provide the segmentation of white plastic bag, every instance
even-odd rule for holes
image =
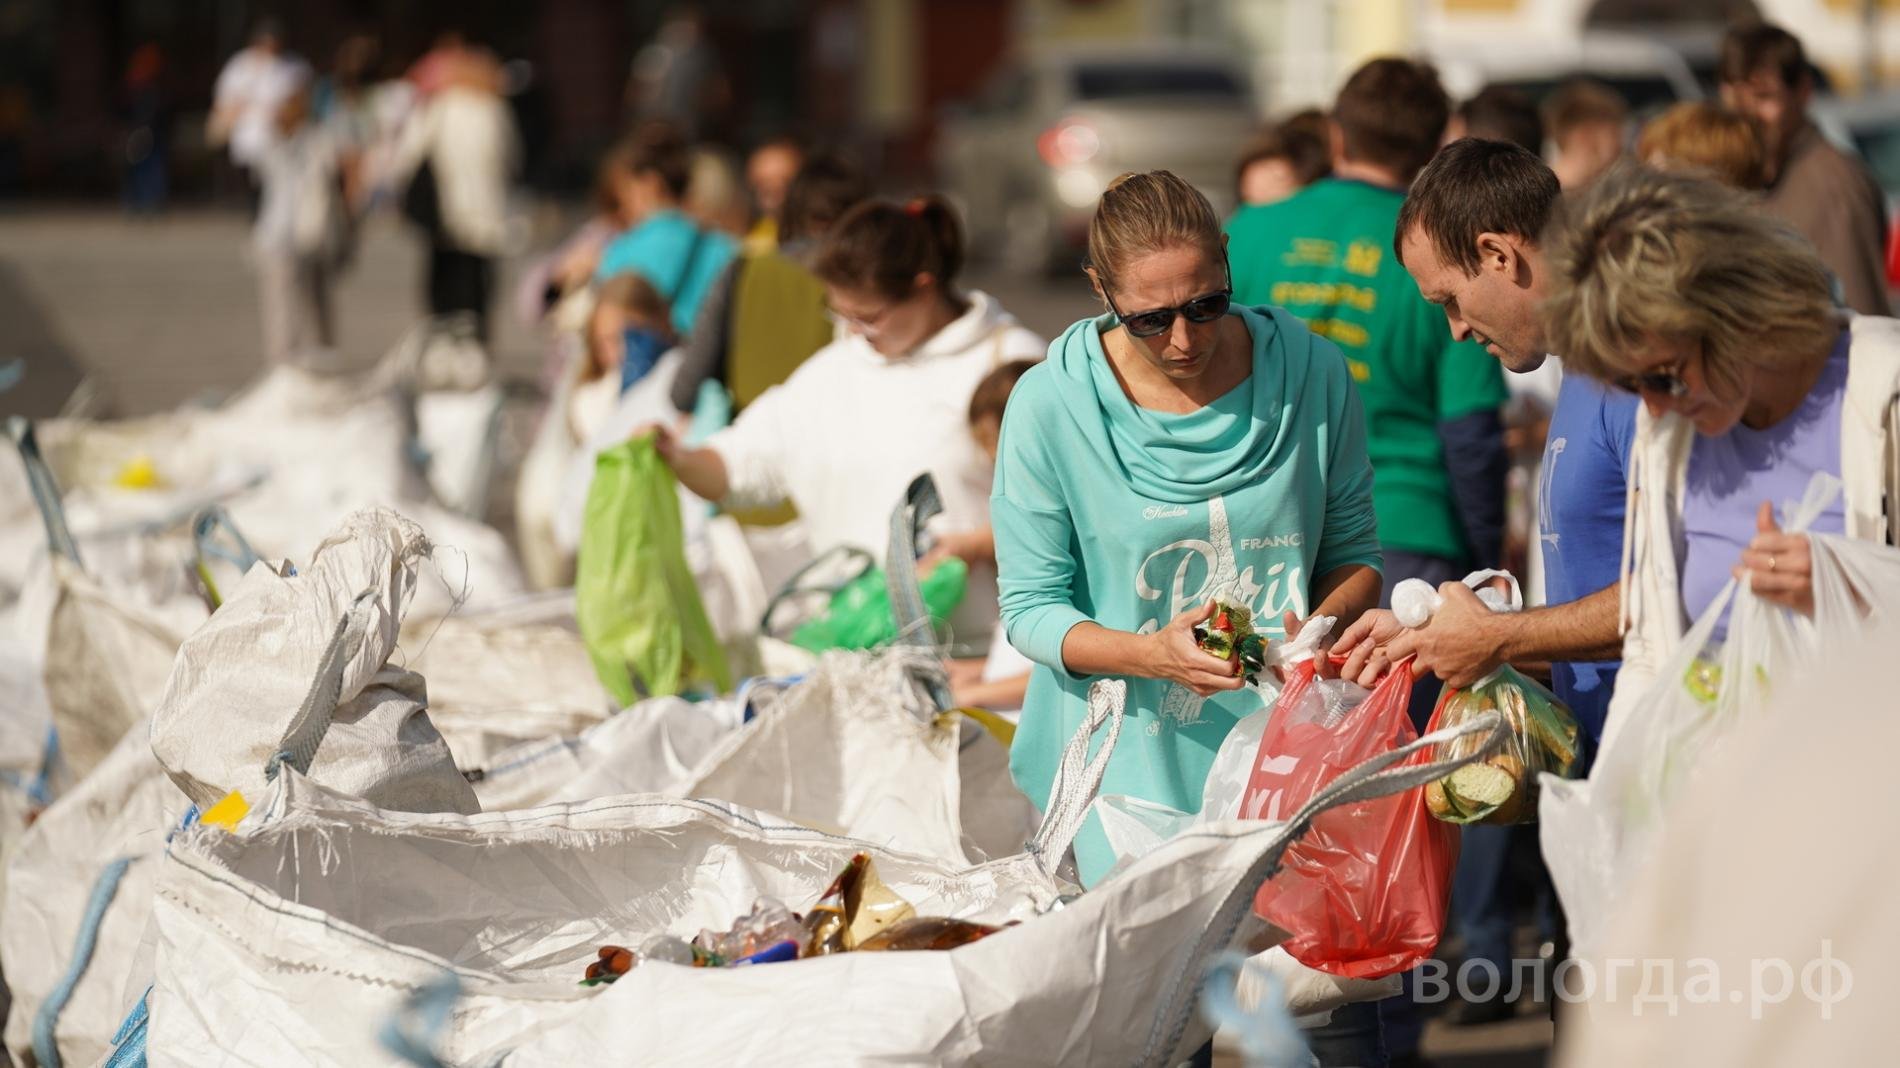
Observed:
[[[1327,806],[1418,785],[1447,767],[1393,768],[1417,749],[1411,746],[1351,771],[1289,823],[1216,824],[1179,836],[1138,864],[1056,909],[1071,887],[1047,874],[1083,818],[1112,743],[1089,761],[1090,733],[1120,711],[1110,683],[1065,757],[1050,814],[1032,851],[970,869],[790,825],[718,803],[623,797],[582,805],[470,816],[386,812],[331,793],[289,772],[236,835],[204,828],[172,840],[157,889],[158,981],[150,1003],[153,1064],[377,1065],[394,1063],[374,1035],[410,995],[451,975],[463,993],[435,1050],[447,1064],[576,1065],[629,1049],[650,1063],[1174,1064],[1208,1038],[1193,1011],[1206,965],[1230,945],[1264,933],[1250,900],[1296,831]],[[801,906],[813,900],[854,852],[872,852],[883,880],[924,914],[1023,924],[950,952],[868,953],[752,968],[692,969],[646,964],[607,988],[582,989],[574,980],[602,942],[727,925],[764,894]]]
[[[1621,722],[1611,724],[1588,779],[1568,780],[1540,775],[1540,839],[1544,856],[1568,919],[1574,955],[1594,955],[1622,896],[1649,864],[1655,837],[1679,795],[1740,727],[1765,713],[1777,695],[1777,686],[1828,648],[1900,614],[1900,549],[1836,536],[1809,534],[1815,609],[1812,619],[1764,601],[1733,579],[1693,626],[1657,675],[1655,683]],[[1793,533],[1804,530],[1839,488],[1839,482],[1819,475],[1785,527]],[[1725,644],[1711,638],[1725,606],[1733,605]]]
[[[252,568],[218,612],[185,641],[153,718],[152,749],[171,777],[192,800],[207,809],[232,790],[262,797],[267,775],[285,753],[332,787],[395,809],[474,812],[479,805],[427,715],[422,676],[389,665],[405,609],[431,545],[419,526],[380,508],[355,514],[319,546],[306,572],[285,578],[261,563]]]

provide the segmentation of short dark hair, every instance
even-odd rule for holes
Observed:
[[[683,198],[691,180],[694,158],[691,144],[678,127],[663,121],[652,121],[642,125],[624,144],[627,169],[634,175],[656,174],[674,199]]]
[[[1442,261],[1455,265],[1468,276],[1476,274],[1480,266],[1476,245],[1477,235],[1486,232],[1508,233],[1536,243],[1548,223],[1560,194],[1559,180],[1542,158],[1513,143],[1466,137],[1445,147],[1415,179],[1401,208],[1395,229],[1394,248],[1402,262],[1404,237],[1415,226],[1421,228]]]
[[[1628,120],[1629,110],[1627,102],[1615,89],[1588,77],[1575,77],[1560,85],[1542,104],[1542,117],[1547,134],[1561,145],[1572,132],[1582,126],[1598,123],[1613,123],[1620,126]]]
[[[1764,69],[1773,71],[1787,88],[1794,89],[1812,76],[1801,41],[1785,30],[1767,22],[1732,27],[1724,36],[1720,50],[1717,71],[1718,83],[1729,84],[1745,82]]]
[[[788,188],[781,214],[780,239],[782,243],[822,237],[829,228],[850,209],[870,197],[873,191],[870,183],[861,170],[838,155],[819,154],[806,159]]]
[[[1457,108],[1457,113],[1464,123],[1466,136],[1514,143],[1536,154],[1543,153],[1544,124],[1535,102],[1524,90],[1504,85],[1487,85]]]
[[[999,364],[979,382],[972,395],[968,410],[968,421],[973,427],[985,418],[1003,419],[1008,398],[1022,375],[1035,366],[1037,361],[1019,359]]]
[[[1352,160],[1390,168],[1408,183],[1434,155],[1450,114],[1450,103],[1433,66],[1392,56],[1372,59],[1355,71],[1338,93],[1331,115],[1341,130],[1345,155]]]
[[[1274,124],[1252,143],[1236,163],[1235,182],[1237,187],[1251,165],[1262,160],[1281,159],[1286,161],[1303,187],[1329,174],[1331,166],[1326,113],[1314,108],[1297,112]]]

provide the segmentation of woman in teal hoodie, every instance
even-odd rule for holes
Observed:
[[[1101,789],[1196,812],[1212,758],[1234,723],[1262,703],[1237,675],[1236,664],[1201,651],[1192,633],[1219,601],[1251,608],[1258,628],[1276,641],[1313,614],[1337,616],[1342,628],[1379,600],[1380,561],[1361,406],[1340,351],[1283,310],[1233,306],[1221,225],[1206,197],[1170,172],[1119,177],[1104,194],[1090,227],[1088,273],[1109,314],[1074,324],[1050,348],[1048,361],[1026,373],[1010,399],[1002,430],[992,501],[1004,622],[1012,645],[1037,663],[1011,754],[1013,776],[1032,800],[1045,808],[1062,747],[1084,719],[1086,687],[1098,675],[1128,678],[1129,718]],[[1093,817],[1074,845],[1084,884],[1099,880],[1114,860]]]

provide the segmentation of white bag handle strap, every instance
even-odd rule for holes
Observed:
[[[1505,570],[1485,569],[1470,573],[1461,581],[1475,591],[1482,590],[1492,579],[1501,578],[1507,580],[1509,587],[1509,598],[1504,611],[1520,611],[1523,607],[1524,601],[1520,584],[1516,576]]]
[[[287,764],[300,774],[307,775],[340,701],[343,675],[351,655],[362,645],[375,609],[377,594],[373,588],[358,594],[347,614],[339,619],[321,660],[310,690],[266,767],[266,781],[275,781],[280,767]]]
[[[1499,750],[1511,733],[1501,713],[1491,710],[1365,761],[1341,774],[1292,815],[1266,842],[1263,849],[1216,911],[1193,948],[1164,990],[1140,1064],[1162,1066],[1178,1062],[1169,1056],[1180,1043],[1200,993],[1209,963],[1228,948],[1262,885],[1277,872],[1287,846],[1307,832],[1316,817],[1330,808],[1399,793],[1440,779]],[[1488,735],[1484,745],[1460,757],[1398,767],[1414,755],[1476,733]]]
[[[1101,785],[1125,718],[1127,683],[1124,679],[1103,679],[1092,684],[1087,695],[1087,716],[1066,747],[1051,787],[1049,802],[1042,823],[1024,851],[1032,855],[1045,874],[1053,875],[1082,826]],[[1110,725],[1107,735],[1093,760],[1087,754],[1092,737],[1105,721]]]

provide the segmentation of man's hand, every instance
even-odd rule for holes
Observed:
[[[1338,677],[1355,681],[1369,688],[1383,675],[1393,660],[1385,648],[1406,631],[1390,610],[1375,609],[1365,613],[1337,639],[1331,651],[1345,656],[1346,660],[1339,670]]]
[[[1499,629],[1501,618],[1460,581],[1444,582],[1438,590],[1443,602],[1424,627],[1404,631],[1388,643],[1384,652],[1393,663],[1410,655],[1415,658],[1411,667],[1415,678],[1431,673],[1453,688],[1466,688],[1496,669],[1503,661]]]

